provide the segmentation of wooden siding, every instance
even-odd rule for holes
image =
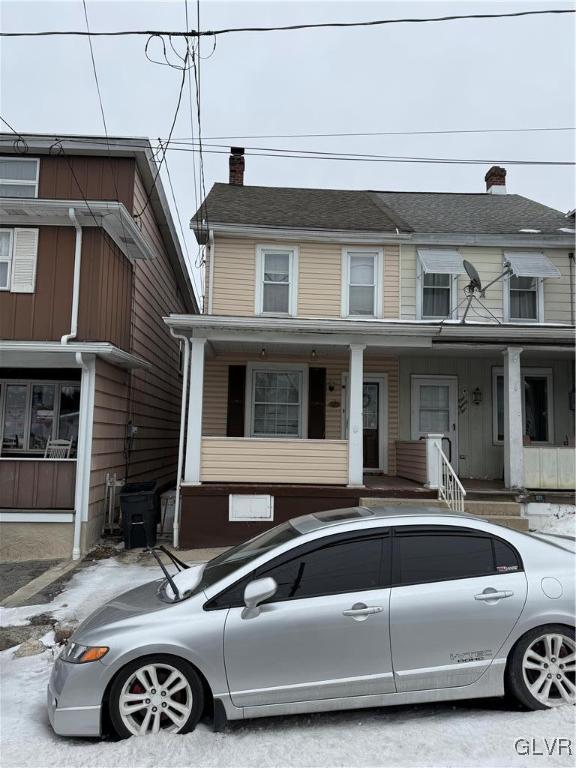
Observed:
[[[70,460],[1,459],[0,464],[0,509],[48,510],[52,509],[65,510],[74,510],[76,461]]]
[[[334,243],[283,242],[278,247],[298,246],[299,252],[298,294],[297,311],[299,317],[341,317],[341,296],[342,246]],[[215,244],[213,279],[212,314],[253,316],[255,312],[256,248],[262,242],[248,238],[238,238],[216,237]],[[399,318],[399,281],[400,277],[399,246],[384,246],[383,305],[383,313],[385,318]],[[209,277],[209,263],[205,271]],[[379,247],[377,242],[371,247]]]
[[[576,476],[574,458],[574,447],[558,447],[524,446],[524,484],[527,489],[575,490],[576,486]]]
[[[226,438],[202,437],[201,482],[261,482],[263,477],[269,483],[345,485],[348,479],[347,460],[347,441],[263,439],[257,438]]]
[[[258,355],[245,356],[231,354],[206,360],[205,367],[203,405],[203,436],[226,436],[226,422],[228,375],[228,365],[259,361]],[[339,441],[342,437],[342,421],[344,404],[343,373],[348,371],[348,356],[330,357],[321,356],[313,365],[326,368],[327,391],[326,396],[326,439]],[[388,474],[396,474],[396,459],[393,447],[398,435],[399,390],[398,379],[398,359],[367,353],[364,360],[364,371],[365,375],[381,373],[387,375],[388,387]],[[300,363],[306,367],[309,363],[309,356],[298,356],[283,357],[270,355],[268,362],[273,363]]]
[[[59,340],[61,336],[70,332],[74,257],[75,232],[72,227],[39,227],[39,235],[36,286],[35,293],[12,293],[8,291],[0,293],[0,339],[9,340],[44,341]]]
[[[543,252],[562,273],[560,278],[548,278],[544,280],[544,320],[548,323],[570,323],[570,288],[568,251],[548,249]],[[416,320],[417,262],[417,250],[415,246],[402,244],[401,249],[401,318],[407,320]],[[476,267],[484,285],[497,278],[502,272],[504,251],[508,249],[490,247],[459,247],[459,253]],[[486,293],[483,303],[500,321],[503,316],[503,297],[506,284],[504,280],[494,284]],[[464,297],[463,292],[464,287],[469,281],[466,275],[459,275],[457,295],[452,297],[454,306]],[[477,304],[469,319],[475,320],[482,319],[477,312],[481,311]]]
[[[132,210],[135,168],[135,160],[131,158],[112,158],[101,156],[41,156],[40,161],[39,188],[38,198],[80,200],[84,198],[95,200],[120,200],[126,207],[128,211]]]
[[[419,441],[396,441],[396,472],[397,476],[412,480],[416,482],[423,483],[427,483],[427,468],[426,441],[423,440]]]
[[[83,341],[106,341],[128,351],[131,347],[131,305],[133,285],[133,268],[131,263],[110,238],[102,230],[94,228],[84,228],[83,233],[78,326],[77,339]]]

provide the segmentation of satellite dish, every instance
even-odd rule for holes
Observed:
[[[468,261],[464,259],[463,265],[470,279],[469,287],[472,291],[477,289],[480,293],[482,289],[481,281],[478,273],[475,267]]]

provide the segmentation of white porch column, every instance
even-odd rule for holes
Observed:
[[[425,435],[426,449],[427,479],[426,486],[431,489],[437,489],[440,484],[440,454],[437,448],[442,448],[442,444],[443,434],[430,433]]]
[[[206,339],[196,338],[191,338],[189,394],[188,401],[187,436],[185,465],[184,470],[184,482],[200,485],[202,423],[204,364],[204,354]]]
[[[356,344],[350,344],[348,411],[348,485],[353,486],[363,486],[363,352],[366,345]]]
[[[504,360],[504,467],[505,487],[510,488],[522,488],[524,484],[522,398],[523,394],[520,364],[521,347],[509,347],[503,352]]]

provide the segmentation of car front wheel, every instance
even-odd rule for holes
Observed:
[[[574,630],[562,625],[548,625],[530,631],[514,646],[508,668],[508,684],[510,692],[525,706],[532,710],[552,708],[560,705],[576,703],[576,647]]]
[[[202,713],[204,702],[202,684],[192,666],[185,661],[171,656],[155,655],[136,660],[124,667],[113,682],[110,692],[110,713],[112,724],[119,737],[124,738],[134,735],[138,736],[162,732],[183,733],[193,730]]]

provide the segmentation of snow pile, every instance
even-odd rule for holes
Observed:
[[[573,508],[566,507],[557,515],[551,516],[547,522],[541,527],[540,532],[548,534],[564,535],[576,537],[576,515]]]

